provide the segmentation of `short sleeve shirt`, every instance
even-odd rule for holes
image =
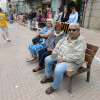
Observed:
[[[7,28],[7,26],[6,19],[7,19],[5,14],[1,13],[0,14],[0,28]]]

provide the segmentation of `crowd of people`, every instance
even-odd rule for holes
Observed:
[[[44,12],[42,14],[40,9],[37,13],[35,11],[31,9],[29,15],[30,25],[30,29],[34,29],[34,26],[35,28],[37,24],[35,25],[35,23],[39,23],[38,24],[37,28],[38,27],[42,27],[43,26],[44,28],[46,20],[46,19],[50,18],[48,19],[54,19],[54,14],[52,13],[52,9],[50,8],[46,8],[48,9]],[[75,7],[72,7],[71,9],[72,13],[71,14],[67,11],[67,7],[65,7],[63,13],[59,7],[57,10],[57,15],[55,16],[56,20],[57,21],[61,22],[65,22],[65,24],[69,23],[73,23],[78,21],[78,12],[77,12]]]
[[[59,8],[57,9],[57,13],[55,16],[52,12],[52,9],[51,8],[47,8],[45,12],[43,9],[43,13],[41,10],[36,11],[32,9],[31,8],[29,14],[27,13],[20,13],[20,12],[17,14],[10,11],[10,13],[11,14],[7,15],[7,17],[10,23],[16,22],[18,19],[18,22],[21,24],[19,25],[24,25],[28,24],[28,19],[30,23],[30,30],[37,30],[37,29],[42,27],[43,28],[46,24],[46,19],[50,18],[51,19],[55,19],[55,21],[64,22],[65,24],[70,23],[77,22],[78,20],[78,12],[77,12],[75,7],[72,7],[71,10],[72,11],[70,14],[68,10],[67,12],[67,8],[66,6],[62,12],[61,8]]]
[[[80,31],[80,27],[78,23],[77,24],[78,18],[78,13],[74,7],[71,8],[72,13],[70,14],[68,13],[67,8],[64,8],[64,10],[62,13],[60,8],[58,8],[58,13],[56,17],[56,22],[53,21],[54,15],[51,8],[47,8],[47,12],[46,10],[45,14],[42,14],[40,10],[39,10],[37,14],[36,12],[32,10],[31,9],[29,14],[26,18],[26,14],[23,14],[23,20],[27,20],[28,17],[30,21],[30,29],[34,28],[36,23],[39,25],[36,27],[40,27],[44,25],[44,21],[46,21],[46,26],[40,31],[36,33],[35,40],[38,36],[40,38],[38,42],[36,43],[33,42],[29,44],[28,51],[29,49],[30,55],[27,59],[26,57],[26,62],[30,62],[36,60],[39,56],[39,61],[37,66],[31,71],[36,72],[37,72],[43,69],[45,69],[45,73],[44,77],[40,82],[42,83],[53,82],[51,86],[45,90],[46,94],[50,94],[57,90],[58,89],[63,78],[64,73],[67,71],[73,71],[75,74],[77,70],[80,66],[82,62],[83,63],[85,56],[86,44],[85,39],[81,36]],[[67,34],[64,33],[63,27],[61,23],[59,22],[69,23],[69,33]],[[5,40],[3,32],[6,32],[6,28],[7,26],[2,28],[3,25],[0,24],[0,33],[2,33],[4,40]],[[53,63],[57,62],[55,63],[57,63],[54,70],[54,78],[52,77]],[[6,16],[4,15],[0,12],[0,15],[3,16],[4,20],[6,20]],[[10,20],[12,20],[11,18]]]

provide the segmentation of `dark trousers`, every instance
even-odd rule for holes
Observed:
[[[47,56],[51,55],[51,52],[46,50],[48,49],[47,48],[43,48],[45,49],[41,49],[38,53],[39,53],[39,65],[41,68],[44,64],[44,61]]]

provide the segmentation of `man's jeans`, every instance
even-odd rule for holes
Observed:
[[[31,27],[33,19],[30,19],[30,27]]]
[[[63,76],[66,71],[66,62],[64,62],[56,64],[54,72],[54,81],[52,85],[52,86],[54,89],[58,89],[61,82],[63,78]],[[48,56],[45,58],[45,76],[52,76],[52,64],[55,62],[57,62],[58,57],[57,57],[53,59],[51,56],[52,55]]]

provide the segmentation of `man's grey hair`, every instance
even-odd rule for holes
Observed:
[[[79,23],[71,23],[69,26],[70,29],[70,26],[76,26],[78,30],[79,28],[80,30],[80,26]]]

